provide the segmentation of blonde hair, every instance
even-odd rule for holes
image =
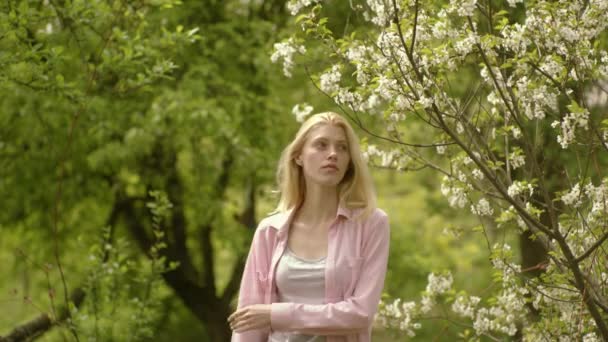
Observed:
[[[359,140],[351,125],[339,114],[332,112],[326,112],[313,115],[302,124],[294,139],[283,151],[280,158],[277,173],[278,190],[280,197],[278,205],[274,212],[282,212],[299,207],[304,200],[306,192],[304,177],[301,167],[295,163],[295,159],[302,149],[311,130],[321,125],[330,124],[343,128],[347,139],[350,156],[349,166],[338,186],[339,201],[342,206],[352,209],[361,208],[361,217],[367,217],[376,207],[376,197],[370,173],[361,153]]]

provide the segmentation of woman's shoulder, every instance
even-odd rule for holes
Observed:
[[[277,230],[281,228],[286,222],[289,218],[290,211],[278,212],[274,211],[260,221],[257,228],[258,230],[263,229],[273,228]]]
[[[375,223],[379,221],[388,220],[388,214],[382,209],[377,207],[375,208],[366,210],[366,208],[360,208],[352,209],[352,216],[361,220],[365,224],[371,224]]]

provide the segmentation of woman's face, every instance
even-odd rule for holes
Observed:
[[[339,126],[330,124],[322,124],[312,129],[309,133],[306,141],[299,155],[295,158],[296,162],[303,168],[303,173],[307,183],[311,182],[325,186],[335,186],[339,184],[348,168],[350,160],[350,156],[348,142],[343,128]]]

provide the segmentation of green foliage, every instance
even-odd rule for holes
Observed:
[[[288,116],[278,116],[290,104],[291,90],[272,80],[274,67],[268,64],[269,37],[275,34],[276,26],[263,13],[249,18],[239,2],[127,1],[60,1],[40,2],[11,0],[0,4],[0,130],[0,189],[5,199],[0,216],[2,259],[7,272],[25,277],[22,283],[15,277],[2,278],[0,290],[11,289],[10,300],[2,305],[2,311],[11,310],[16,314],[0,323],[2,334],[40,313],[50,312],[63,303],[64,285],[69,291],[85,283],[89,294],[81,308],[74,307],[72,327],[86,336],[103,340],[145,339],[160,334],[155,325],[193,321],[190,303],[183,303],[161,275],[167,272],[184,272],[185,267],[206,265],[201,247],[201,227],[219,227],[209,236],[215,249],[216,284],[220,293],[230,278],[232,266],[246,249],[251,230],[234,220],[243,211],[244,184],[262,185],[272,178],[277,152],[296,123]],[[184,249],[189,249],[192,266],[178,262],[175,252],[175,220],[183,214]],[[100,227],[112,229],[112,254],[106,262],[100,259],[97,239],[105,236]],[[152,246],[141,250],[133,221],[151,238]],[[199,338],[207,333],[199,316],[197,328],[189,330]],[[227,161],[230,172],[225,187],[219,186]],[[53,340],[67,337],[68,330],[60,329],[50,335]],[[39,263],[54,265],[44,272],[33,266]],[[62,281],[56,264],[62,264],[67,282]],[[193,286],[201,286],[201,279],[192,273]],[[177,308],[173,313],[160,315],[164,307]],[[45,289],[50,289],[59,300],[52,301]],[[167,211],[165,198],[175,206]],[[83,256],[98,255],[93,262]],[[25,291],[27,302],[18,300]],[[116,318],[121,321],[107,330]],[[23,253],[10,254],[17,248]],[[162,193],[149,192],[158,188]]]

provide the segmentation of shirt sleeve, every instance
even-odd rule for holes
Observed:
[[[257,228],[254,235],[246,262],[240,286],[237,309],[254,304],[263,304],[265,289],[268,281],[267,276],[267,270],[270,262],[268,259],[268,250],[265,235],[265,229]],[[270,329],[259,329],[257,330],[252,330],[241,333],[232,332],[231,342],[267,342]]]
[[[307,334],[322,335],[342,335],[366,331],[372,324],[380,300],[386,274],[389,250],[390,230],[387,216],[382,211],[378,218],[374,218],[362,248],[362,266],[360,274],[365,275],[359,278],[352,296],[340,302],[317,305],[294,303],[272,303],[271,314],[271,326],[273,330],[284,331],[293,331]]]

